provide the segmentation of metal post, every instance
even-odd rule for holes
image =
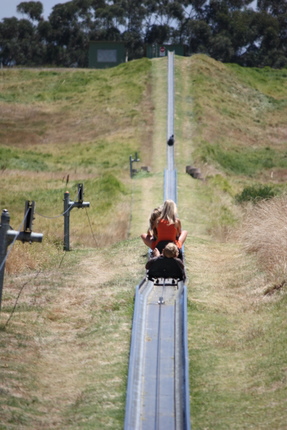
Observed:
[[[133,160],[131,155],[129,158],[130,164],[130,176],[132,179],[133,175],[133,169],[132,164]]]
[[[28,231],[32,232],[32,227],[34,218],[35,202],[33,201],[26,201],[25,204],[24,216],[25,216],[23,229],[24,229],[25,232],[29,232]]]
[[[130,177],[132,178],[134,174],[133,165],[132,163],[134,162],[138,162],[141,160],[138,157],[137,151],[135,154],[134,160],[131,155],[129,158],[130,164]]]
[[[7,252],[8,243],[7,236],[7,232],[10,228],[9,223],[10,225],[10,215],[7,209],[3,209],[1,217],[0,238],[0,310],[1,308],[2,298],[3,284],[4,276],[5,264],[5,260]]]
[[[1,311],[2,296],[4,275],[6,255],[8,246],[15,240],[19,240],[23,242],[42,242],[43,234],[37,233],[32,233],[32,225],[35,203],[26,202],[25,211],[29,219],[24,221],[29,223],[25,225],[25,230],[21,232],[14,230],[10,228],[10,215],[7,209],[3,209],[1,217],[0,236],[0,309]],[[29,205],[29,215],[26,210]]]
[[[67,190],[64,194],[64,249],[65,251],[69,251],[70,249],[70,237],[69,239],[70,231],[69,233],[70,227],[70,195],[68,191]]]
[[[82,203],[83,202],[84,192],[84,187],[82,183],[79,183],[78,186],[78,203]]]
[[[64,194],[64,248],[62,248],[66,251],[70,251],[70,213],[73,208],[86,208],[90,206],[90,202],[84,202],[83,200],[84,192],[84,188],[83,184],[78,184],[78,201],[76,202],[70,200],[70,195],[68,191],[67,190]]]

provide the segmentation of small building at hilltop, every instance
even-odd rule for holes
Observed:
[[[127,61],[127,54],[126,47],[124,42],[100,41],[90,41],[89,47],[88,58],[88,68],[94,68],[101,69],[113,67],[118,65]],[[153,58],[164,57],[168,55],[168,51],[173,51],[176,55],[183,56],[187,55],[185,53],[186,49],[185,45],[179,44],[147,44],[145,47],[145,52],[144,56],[151,59]]]
[[[113,67],[118,65],[126,61],[126,50],[124,42],[95,41],[91,41],[89,45],[88,62],[90,68],[95,68],[100,69]]]

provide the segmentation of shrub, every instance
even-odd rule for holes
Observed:
[[[240,228],[239,235],[243,247],[247,252],[256,254],[259,263],[262,270],[268,274],[269,280],[280,282],[287,279],[287,246],[286,225],[287,215],[286,211],[287,201],[287,195],[279,197],[276,197],[270,200],[265,200],[260,202],[256,205],[249,206],[246,211],[243,223]]]
[[[271,198],[275,197],[276,193],[273,187],[265,185],[257,185],[259,186],[254,185],[256,186],[251,186],[245,187],[241,193],[236,195],[235,198],[236,202],[239,203],[250,202],[255,203],[262,200],[267,200]]]

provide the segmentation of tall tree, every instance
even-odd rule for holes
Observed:
[[[261,14],[270,16],[276,20],[278,25],[278,29],[275,22],[270,24],[264,25],[264,33],[262,39],[262,48],[265,52],[265,57],[270,60],[274,67],[281,67],[287,64],[286,58],[287,56],[287,4],[286,0],[258,0],[257,5],[258,10]],[[269,54],[267,52],[269,44]],[[277,53],[277,59],[276,56],[276,51]]]
[[[27,14],[31,20],[39,21],[42,20],[43,8],[43,6],[41,2],[37,1],[30,1],[28,2],[21,2],[17,7],[17,12],[20,13]]]
[[[39,48],[35,34],[35,28],[32,23],[28,20],[23,19],[19,20],[14,17],[12,18],[4,18],[0,25],[0,61],[4,66],[21,65],[34,65],[35,63],[34,56]]]
[[[63,65],[67,67],[72,66],[83,66],[87,65],[87,53],[89,37],[89,30],[88,26],[90,22],[91,15],[90,8],[90,2],[85,0],[74,0],[62,4],[58,4],[53,7],[52,12],[49,17],[50,31],[48,36],[49,44],[48,49],[49,53],[49,57],[54,57],[55,64],[59,65]]]
[[[278,16],[287,13],[287,5],[286,0],[257,0],[257,8],[259,11],[268,13],[274,16]]]
[[[253,0],[79,0],[71,0],[54,6],[47,21],[42,17],[43,7],[41,1],[23,1],[17,7],[17,11],[27,16],[29,19],[5,18],[0,23],[0,59],[5,65],[20,64],[53,64],[61,66],[86,66],[89,40],[120,40],[125,42],[129,59],[138,58],[144,55],[144,44],[182,43],[189,47],[190,53],[203,52],[221,61],[236,62],[242,65],[282,67],[287,65],[287,0],[258,0],[256,12],[251,6]]]

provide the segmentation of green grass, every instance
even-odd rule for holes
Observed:
[[[26,190],[19,190],[17,186],[19,179],[17,176],[15,183],[16,190],[14,192],[13,181],[4,181],[5,190],[2,194],[0,200],[1,206],[9,208],[10,215],[14,223],[19,223],[24,215],[24,204],[26,200],[34,200],[36,203],[36,217],[38,222],[37,213],[49,217],[54,217],[63,213],[63,197],[67,189],[70,193],[70,200],[78,202],[78,184],[82,181],[72,181],[67,185],[58,181],[51,181],[48,188],[46,183],[39,181],[38,186],[36,189],[34,179],[27,179],[25,186]],[[130,192],[125,184],[112,174],[106,172],[100,177],[84,181],[84,201],[91,201],[92,209],[91,207],[92,214],[98,213],[105,221],[105,217],[121,198],[129,198]],[[7,187],[10,183],[10,189]]]
[[[192,69],[192,89],[194,128],[193,135],[194,146],[192,156],[194,161],[198,163],[206,163],[214,165],[227,174],[255,178],[262,180],[262,173],[268,171],[286,169],[286,149],[284,131],[284,120],[287,110],[286,79],[286,70],[258,69],[241,68],[235,65],[224,65],[210,60],[203,56],[198,56]]]
[[[57,154],[53,154],[44,150],[49,148],[36,148],[36,150],[25,150],[18,148],[11,148],[3,145],[0,149],[0,154],[1,160],[0,165],[0,169],[4,170],[9,169],[13,169],[27,171],[45,171],[54,172],[67,170],[72,171],[78,170],[92,173],[99,169],[109,169],[114,172],[119,169],[123,169],[127,170],[129,157],[133,152],[133,145],[123,139],[119,139],[112,141],[102,139],[95,142],[88,142],[79,146],[79,144],[74,144],[70,146],[68,151],[64,148],[60,148]]]
[[[202,142],[201,143],[200,149],[198,149],[199,156],[197,158],[197,154],[195,151],[194,155],[200,162],[205,163],[215,164],[224,172],[228,174],[240,175],[248,177],[255,177],[264,170],[280,168],[285,169],[287,168],[287,156],[285,148],[275,150],[269,147],[263,148],[235,147],[229,143],[225,144],[224,142],[218,143]]]
[[[286,388],[285,380],[286,358],[284,340],[286,333],[286,325],[282,310],[286,303],[286,296],[279,304],[266,306],[262,304],[252,311],[252,302],[243,315],[232,315],[228,312],[199,305],[190,305],[190,327],[192,331],[190,355],[191,393],[192,398],[191,411],[194,428],[236,429],[249,428],[266,429],[271,427],[281,429],[285,428]],[[250,324],[246,329],[244,321],[250,317]]]
[[[260,92],[270,96],[270,100],[276,100],[285,99],[286,83],[287,72],[286,69],[273,69],[269,67],[259,68],[248,68],[240,67],[234,64],[230,64],[228,67],[232,70],[241,81],[247,84]]]
[[[16,148],[12,149],[8,147],[2,146],[0,149],[0,158],[1,156],[0,168],[3,170],[9,169],[13,169],[33,171],[48,171],[49,169],[48,164],[43,160],[49,158],[49,154],[42,154],[40,155],[33,151],[28,151],[20,150]]]
[[[145,73],[149,65],[149,60],[143,60],[129,65],[130,66],[122,65],[115,70],[109,69],[104,71],[100,70],[94,71],[89,70],[73,71],[62,71],[60,70],[52,71],[18,70],[1,71],[2,90],[1,92],[0,101],[12,103],[32,103],[45,102],[43,103],[74,101],[78,104],[88,96],[91,90],[101,97],[96,99],[98,104],[102,99],[105,101],[114,96],[114,90],[117,86],[117,93],[126,96],[127,100],[131,96],[133,101],[140,101],[142,88],[140,79],[137,81],[134,80],[136,74]],[[132,94],[130,94],[131,79],[134,84]],[[19,78],[15,82],[15,76]],[[72,105],[69,108],[77,107]]]
[[[275,197],[276,193],[276,189],[269,186],[265,186],[259,185],[260,186],[255,186],[245,187],[241,193],[235,196],[235,198],[238,203],[242,203],[250,201],[256,203],[257,201],[269,199]]]

